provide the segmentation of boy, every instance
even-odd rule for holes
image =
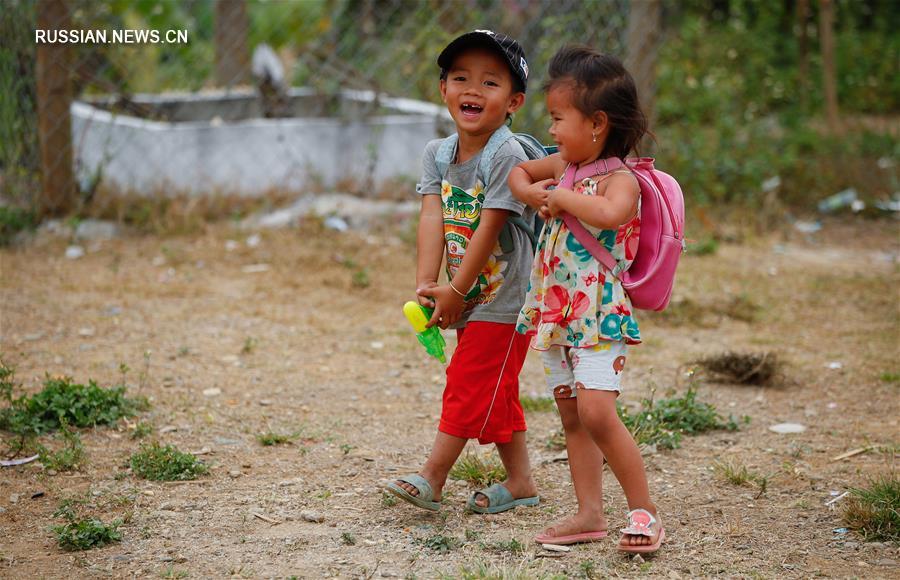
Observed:
[[[479,29],[456,38],[438,56],[441,95],[457,127],[456,145],[453,152],[440,150],[445,140],[430,141],[423,154],[423,178],[417,189],[422,197],[417,243],[417,293],[421,304],[435,309],[429,325],[457,329],[458,344],[448,367],[440,423],[431,453],[419,474],[406,475],[388,484],[387,489],[402,499],[427,510],[437,511],[446,477],[469,438],[477,438],[481,444],[495,443],[509,477],[505,482],[475,492],[468,500],[468,508],[480,513],[497,513],[522,505],[537,505],[539,500],[531,473],[525,440],[526,425],[518,394],[518,378],[527,350],[527,340],[515,331],[516,319],[526,291],[533,254],[528,234],[509,219],[518,215],[531,224],[534,212],[512,196],[507,184],[508,173],[528,156],[515,138],[507,138],[494,152],[488,176],[479,174],[480,157],[493,134],[524,104],[528,69],[521,46],[512,37]],[[437,281],[446,249],[448,283],[440,286]]]

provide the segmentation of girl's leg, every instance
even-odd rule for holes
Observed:
[[[556,400],[565,434],[569,465],[578,505],[577,513],[572,517],[552,525],[544,531],[550,536],[563,536],[584,532],[606,530],[607,524],[603,510],[602,485],[603,455],[588,431],[581,423],[578,412],[577,398],[558,398]]]
[[[433,501],[440,501],[443,487],[446,481],[449,472],[466,445],[467,439],[454,436],[438,431],[431,453],[423,467],[420,471],[420,475],[426,479],[433,489]],[[418,490],[412,485],[405,482],[395,481],[395,483],[404,489],[412,496],[418,496]]]
[[[578,415],[582,424],[590,434],[604,455],[625,494],[629,509],[645,509],[659,519],[657,515],[657,510],[650,497],[644,464],[639,450],[633,438],[617,415],[615,403],[618,395],[617,391],[582,389],[578,391]],[[625,534],[620,542],[624,545],[648,545],[655,542],[656,537],[636,536]],[[657,533],[661,526],[656,526]]]

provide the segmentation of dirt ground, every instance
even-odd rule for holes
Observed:
[[[718,431],[684,439],[680,449],[646,455],[649,480],[667,529],[667,543],[657,555],[638,563],[615,552],[616,537],[554,557],[531,540],[547,523],[575,509],[567,463],[546,443],[560,421],[553,411],[529,413],[529,446],[542,505],[487,517],[464,512],[469,483],[449,482],[440,514],[384,500],[380,481],[419,468],[435,434],[443,377],[441,364],[425,356],[400,313],[402,303],[413,296],[414,255],[406,229],[368,234],[337,233],[310,222],[298,229],[263,232],[255,247],[232,224],[215,225],[198,235],[169,238],[131,236],[86,244],[87,254],[76,261],[64,258],[67,240],[47,236],[1,253],[2,355],[28,391],[39,389],[46,372],[112,385],[123,381],[119,366],[126,363],[129,394],[149,397],[153,406],[137,419],[153,423],[157,440],[194,452],[211,466],[210,474],[190,483],[151,483],[126,473],[128,458],[139,446],[126,425],[82,431],[90,462],[79,472],[50,474],[37,463],[0,470],[0,576],[9,578],[152,577],[553,577],[861,577],[900,578],[898,546],[866,542],[842,527],[839,494],[893,468],[892,452],[874,451],[835,461],[836,455],[870,444],[898,448],[899,240],[895,221],[832,222],[810,237],[791,229],[720,246],[715,256],[685,256],[680,269],[673,315],[642,317],[643,345],[632,350],[623,399],[634,405],[656,384],[659,397],[686,390],[685,365],[699,357],[726,351],[773,351],[787,363],[781,386],[755,387],[698,380],[700,399],[714,404],[722,415],[750,416],[738,432]],[[48,529],[60,500],[87,496],[91,513],[107,521],[124,516],[123,541],[87,552],[63,552]],[[769,478],[767,489],[729,484],[715,475],[712,464],[727,459]],[[622,527],[625,509],[621,490],[607,469],[605,491],[611,531]],[[522,374],[522,394],[543,394],[542,371],[531,355]],[[263,447],[255,436],[268,431],[302,434],[289,445]],[[760,310],[749,323],[722,306],[736,297]],[[780,422],[802,423],[805,433],[777,435],[767,427]],[[324,518],[320,523],[305,520],[310,511]],[[0,434],[5,450],[13,438]]]

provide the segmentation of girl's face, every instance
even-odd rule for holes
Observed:
[[[576,164],[592,161],[598,157],[603,145],[600,129],[594,121],[586,116],[572,104],[573,88],[568,84],[558,84],[551,88],[547,95],[547,107],[552,120],[549,132],[559,148],[560,155],[566,162]],[[596,142],[593,135],[597,135]]]
[[[446,79],[441,81],[441,94],[456,125],[459,132],[475,136],[493,133],[498,128],[505,123],[507,114],[515,112],[524,102],[524,93],[515,91],[511,72],[505,61],[497,54],[491,51],[482,49],[469,49],[456,56],[447,74]]]

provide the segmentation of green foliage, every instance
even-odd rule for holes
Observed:
[[[285,444],[289,444],[295,437],[294,435],[282,434],[269,431],[269,432],[258,434],[256,438],[259,443],[264,446],[272,446]]]
[[[101,520],[93,518],[83,518],[78,515],[72,501],[67,501],[62,503],[53,516],[62,516],[67,523],[60,526],[54,526],[50,529],[55,533],[59,547],[67,551],[81,551],[99,547],[121,540],[121,534],[117,531],[122,521],[116,520],[109,524],[105,524]]]
[[[721,429],[735,430],[739,427],[737,421],[731,418],[725,423],[713,405],[697,401],[695,388],[692,384],[683,396],[654,401],[653,394],[648,398],[642,400],[640,410],[631,412],[623,406],[616,404],[619,416],[639,445],[654,445],[663,449],[679,448],[682,434],[693,435],[712,430]]]
[[[537,396],[522,396],[520,400],[523,410],[527,412],[547,412],[554,411],[556,408],[555,400],[551,397]]]
[[[133,454],[130,461],[131,468],[136,475],[145,479],[157,481],[179,481],[196,479],[200,475],[208,474],[208,467],[192,454],[182,452],[172,445],[161,446],[157,441],[149,445],[143,445],[138,453]]]
[[[64,444],[63,448],[53,452],[43,445],[37,447],[40,462],[45,468],[60,471],[72,471],[81,467],[86,461],[86,457],[84,446],[78,433],[64,425],[59,432]]]
[[[883,541],[900,542],[900,477],[893,469],[887,474],[870,480],[866,488],[854,488],[850,490],[850,496],[844,505],[843,519],[849,527],[858,532],[868,541]]]
[[[131,434],[131,439],[141,439],[146,437],[152,435],[155,429],[151,423],[144,421],[136,423]]]
[[[766,491],[768,483],[768,477],[759,474],[748,469],[747,466],[732,460],[726,461],[717,461],[713,463],[713,470],[717,477],[729,483],[739,486],[754,484],[758,485],[760,490],[760,495]]]
[[[125,397],[125,386],[101,388],[92,380],[86,385],[74,383],[71,377],[53,378],[48,376],[41,391],[31,396],[26,395],[13,399],[8,384],[11,379],[7,376],[3,388],[10,406],[0,409],[0,428],[22,435],[38,435],[55,430],[65,423],[76,427],[92,427],[98,425],[113,425],[121,418],[135,415],[137,411],[146,407],[147,401]]]
[[[507,474],[505,469],[497,456],[493,454],[486,456],[469,452],[459,458],[449,472],[449,477],[456,480],[463,480],[480,487],[484,487],[504,480]]]
[[[415,540],[417,544],[435,551],[442,553],[446,553],[460,546],[460,541],[454,537],[441,534],[437,534],[424,538],[419,538]]]
[[[31,230],[35,228],[37,223],[37,219],[33,211],[12,207],[4,206],[0,208],[0,247],[9,245],[17,233],[24,230]]]

